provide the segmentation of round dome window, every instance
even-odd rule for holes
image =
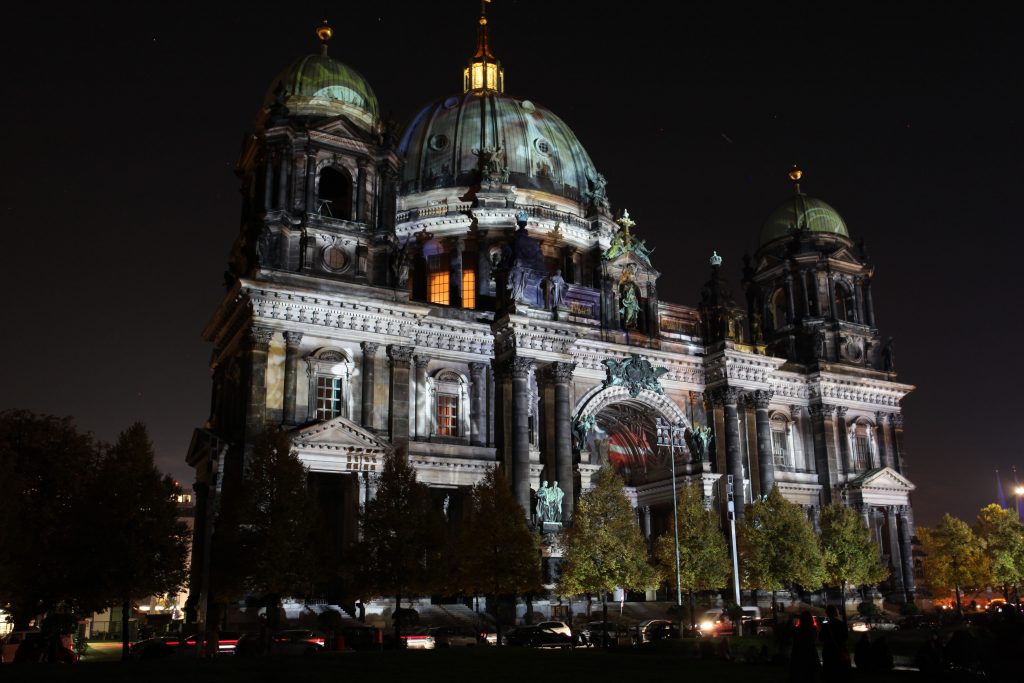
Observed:
[[[429,141],[429,146],[436,151],[441,151],[445,149],[449,146],[449,138],[443,134],[434,134]]]
[[[534,141],[535,149],[540,153],[546,156],[551,154],[553,150],[553,147],[550,142],[543,138],[539,138]]]
[[[325,248],[322,253],[322,260],[324,265],[328,270],[335,271],[340,271],[344,269],[348,263],[348,258],[344,250],[334,245]]]
[[[521,104],[522,108],[527,111],[531,112],[535,110],[535,105],[529,100],[524,100]]]

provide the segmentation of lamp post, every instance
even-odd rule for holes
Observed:
[[[682,598],[681,589],[680,549],[678,523],[678,509],[675,458],[674,453],[678,443],[680,446],[684,433],[684,428],[681,424],[669,425],[659,417],[657,426],[659,446],[668,446],[671,466],[672,486],[673,516],[674,541],[675,545],[675,565],[677,596],[677,605],[681,617]]]
[[[741,603],[741,598],[739,576],[735,510],[734,491],[734,477],[730,473],[727,477],[727,509],[730,526],[733,572],[734,595],[735,603],[738,607]],[[742,635],[742,616],[737,624],[737,635]]]
[[[1014,487],[1014,492],[1017,498],[1017,510],[1018,518],[1021,519],[1021,506],[1022,498],[1024,498],[1024,485],[1018,485]]]

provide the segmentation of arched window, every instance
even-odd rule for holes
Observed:
[[[835,295],[835,304],[836,316],[838,320],[854,322],[856,320],[855,315],[855,300],[851,289],[844,283],[837,282],[834,289]]]
[[[431,436],[446,439],[468,440],[469,434],[469,382],[464,375],[451,369],[441,369],[427,382],[433,398],[433,415]]]
[[[864,420],[859,420],[850,425],[849,431],[852,461],[852,467],[857,471],[862,471],[870,468],[873,461],[873,430],[871,424]]]
[[[772,294],[769,300],[769,313],[773,331],[781,329],[787,324],[786,314],[785,291],[781,288],[777,288]]]
[[[793,467],[793,455],[790,443],[790,425],[788,420],[781,414],[777,413],[772,416],[770,421],[773,462],[776,467]]]
[[[309,384],[308,415],[309,419],[322,420],[329,420],[340,416],[349,417],[348,411],[350,403],[350,382],[352,363],[347,353],[339,349],[325,348],[317,351],[306,359],[308,367]]]
[[[324,216],[347,220],[352,220],[353,183],[351,177],[345,170],[333,167],[323,168],[320,173],[318,190],[317,213]]]

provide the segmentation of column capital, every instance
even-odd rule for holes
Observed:
[[[749,397],[755,408],[759,410],[767,410],[775,392],[769,389],[770,390],[756,390],[748,394]]]
[[[269,349],[269,345],[273,335],[273,330],[269,328],[255,325],[248,330],[248,340],[253,350],[266,351]]]
[[[360,345],[362,349],[364,356],[375,356],[380,345],[379,343],[375,342],[367,341],[363,341]]]
[[[294,331],[286,331],[284,334],[286,344],[286,348],[290,350],[298,348],[304,335],[300,332]]]
[[[789,411],[791,420],[796,421],[800,419],[802,410],[801,406],[792,403],[789,407]]]
[[[894,427],[898,429],[902,429],[904,419],[902,413],[894,413],[890,415],[890,420]]]
[[[836,406],[835,409],[837,417],[841,418],[845,418],[848,411],[848,406]]]
[[[727,405],[736,406],[741,396],[742,392],[738,387],[727,387],[720,387],[711,392],[712,401],[717,405]]]
[[[482,377],[487,367],[487,364],[480,362],[471,362],[469,366],[471,377],[475,380]]]
[[[528,379],[534,368],[534,359],[520,356],[513,356],[509,362],[509,370],[513,378],[518,379]]]
[[[412,358],[414,351],[414,347],[390,344],[386,348],[387,355],[392,365],[398,364],[408,366]]]
[[[884,424],[891,419],[891,414],[883,411],[876,411],[875,416],[876,424],[880,425]]]
[[[419,355],[415,355],[413,359],[417,370],[421,370],[425,369],[428,365],[431,359],[429,356]]]
[[[836,407],[828,404],[816,403],[808,406],[809,412],[812,418],[830,417],[835,413]]]
[[[547,367],[547,375],[550,380],[558,384],[566,384],[572,380],[574,371],[576,366],[575,362],[565,362],[557,361],[550,363]]]

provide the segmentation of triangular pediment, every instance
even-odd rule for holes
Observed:
[[[638,272],[646,273],[652,279],[660,278],[660,273],[649,263],[632,252],[627,252],[617,256],[616,258],[608,262],[612,272],[618,272],[627,268],[633,265]]]
[[[890,467],[884,467],[869,470],[849,482],[850,487],[866,490],[908,491],[913,491],[916,487],[911,481]]]
[[[367,453],[378,452],[382,453],[390,449],[390,445],[382,440],[373,433],[343,417],[338,417],[333,419],[299,428],[293,434],[293,440],[298,448],[329,448],[333,450],[349,451],[360,450]]]
[[[862,260],[850,250],[850,248],[844,246],[831,253],[829,256],[830,259],[862,266]]]

